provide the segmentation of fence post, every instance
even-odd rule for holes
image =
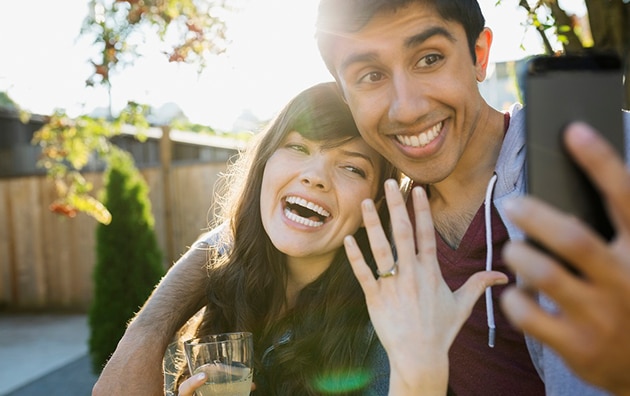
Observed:
[[[161,163],[164,205],[164,215],[166,255],[167,265],[172,266],[174,259],[174,248],[172,208],[171,168],[172,158],[172,142],[170,138],[170,126],[161,126],[162,134],[160,141],[160,159]]]

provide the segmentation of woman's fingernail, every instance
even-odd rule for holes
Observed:
[[[387,181],[386,179],[385,186],[386,188],[391,191],[395,191],[398,190],[398,183],[393,179],[388,179]]]
[[[205,372],[200,372],[196,374],[195,374],[193,378],[195,382],[196,381],[204,381],[206,379],[206,375]]]
[[[418,198],[422,198],[424,195],[425,197],[425,192],[424,188],[420,186],[417,186],[413,188],[413,192],[416,196]]]

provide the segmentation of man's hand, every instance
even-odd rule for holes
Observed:
[[[576,276],[551,257],[521,241],[510,242],[503,252],[507,263],[525,282],[527,287],[543,293],[556,303],[560,312],[554,314],[544,311],[525,290],[515,288],[505,291],[502,297],[502,304],[506,314],[514,324],[555,350],[577,374],[587,381],[619,395],[630,395],[630,173],[614,150],[587,125],[576,122],[565,133],[567,148],[601,193],[616,231],[616,238],[608,242],[575,218],[560,212],[533,198],[521,198],[506,208],[509,218],[531,238],[541,243],[559,257],[573,265],[582,275]]]

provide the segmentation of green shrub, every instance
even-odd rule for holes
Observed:
[[[126,328],[126,324],[145,301],[165,271],[162,261],[162,254],[158,246],[154,230],[154,221],[151,211],[147,185],[134,164],[130,155],[118,149],[119,153],[113,156],[105,176],[105,194],[103,202],[112,214],[112,222],[108,225],[98,224],[96,232],[96,263],[93,275],[94,283],[94,297],[89,312],[90,337],[89,346],[94,373],[100,373],[104,364],[115,349]]]

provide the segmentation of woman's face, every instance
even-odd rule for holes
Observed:
[[[360,204],[363,199],[375,197],[379,187],[382,157],[360,138],[356,138],[335,147],[325,146],[321,142],[309,140],[294,130],[289,133],[267,162],[264,170],[261,193],[261,211],[262,223],[274,246],[289,257],[289,263],[306,262],[322,270],[310,269],[321,273],[330,263],[337,249],[341,247],[345,236],[356,232],[362,223]]]

